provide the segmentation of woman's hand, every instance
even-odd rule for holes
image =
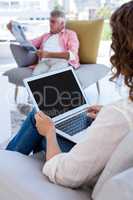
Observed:
[[[49,56],[49,52],[41,50],[37,50],[36,53],[39,58],[40,59],[44,58],[48,58]]]
[[[55,135],[55,127],[53,122],[51,118],[46,115],[42,112],[41,111],[39,112],[35,115],[36,125],[36,127],[40,135],[45,136],[46,138],[50,136]]]
[[[87,115],[93,119],[96,119],[97,115],[100,111],[103,106],[99,105],[93,105],[95,106],[90,106],[87,111]]]
[[[56,136],[55,127],[53,122],[51,118],[48,117],[48,116],[41,112],[38,112],[35,116],[36,121],[36,125],[37,129],[40,134],[40,135],[45,136],[47,141],[46,160],[50,160],[52,158],[56,155],[60,153],[61,153],[60,146],[59,148],[58,142]]]

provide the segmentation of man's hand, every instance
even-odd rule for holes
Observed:
[[[89,107],[87,113],[88,116],[94,119],[96,119],[97,115],[100,111],[103,106],[99,105],[96,105]]]
[[[48,58],[49,56],[49,52],[41,50],[37,50],[36,53],[39,58],[40,59],[44,58]]]
[[[7,29],[11,32],[12,32],[12,21],[10,21],[7,25]]]
[[[45,136],[46,138],[50,136],[55,135],[55,127],[53,122],[51,118],[46,115],[42,112],[38,112],[35,116],[36,123],[36,127],[40,135]]]

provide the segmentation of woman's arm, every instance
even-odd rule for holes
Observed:
[[[40,134],[46,137],[48,141],[47,146],[48,150],[47,151],[47,160],[45,164],[43,169],[43,173],[48,176],[51,181],[68,187],[76,188],[89,181],[94,177],[101,172],[101,171],[105,166],[112,154],[116,147],[129,131],[128,123],[122,113],[110,106],[107,106],[102,109],[95,120],[90,127],[86,130],[88,134],[84,140],[84,141],[80,142],[72,148],[70,152],[66,153],[61,153],[55,136],[55,128],[52,121],[46,116],[39,117],[41,116],[36,115],[36,119],[37,123],[36,125],[38,130]]]
[[[35,115],[36,122],[36,126],[40,134],[41,135],[45,137],[46,137],[47,145],[46,155],[46,159],[47,161],[49,160],[56,155],[60,153],[61,153],[61,151],[58,144],[56,136],[55,127],[53,122],[49,117],[45,115],[41,112],[39,112],[39,113]]]
[[[50,134],[46,137],[47,143],[46,159],[47,161],[54,157],[56,155],[60,153],[61,153],[61,151],[57,141],[56,135],[55,131],[54,133],[48,133]]]
[[[66,153],[62,153],[58,154],[46,162],[43,169],[43,173],[48,176],[51,181],[58,184],[69,187],[76,188],[80,186],[85,183],[87,183],[92,180],[95,176],[101,172],[107,163],[117,146],[129,131],[128,123],[123,115],[119,111],[114,109],[110,106],[106,106],[108,107],[102,109],[98,115],[96,119],[92,124],[87,130],[88,134],[84,140],[73,147],[70,152]]]

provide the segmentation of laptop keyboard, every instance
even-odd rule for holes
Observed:
[[[71,136],[75,135],[76,134],[84,129],[85,129],[91,124],[92,120],[90,120],[90,119],[86,114],[86,112],[82,113],[81,113],[75,116],[64,121],[59,123],[59,124],[56,125],[56,128],[70,135]]]

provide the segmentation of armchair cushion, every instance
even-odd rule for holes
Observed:
[[[24,86],[23,81],[24,79],[32,76],[32,69],[28,67],[20,67],[18,68],[14,68],[7,71],[2,75],[7,76],[8,76],[9,82],[10,82],[19,86]]]
[[[82,64],[95,64],[96,62],[98,51],[100,40],[101,35],[103,26],[103,19],[98,19],[100,20],[90,20],[92,21],[84,20],[79,21],[75,20],[76,21],[71,20],[67,22],[66,27],[76,32],[77,33],[80,44],[79,52],[80,62]]]
[[[81,68],[76,69],[75,72],[82,87],[85,88],[86,88],[92,84],[96,83],[98,81],[107,75],[110,70],[109,68],[104,65],[100,64],[83,64],[79,67]]]
[[[99,80],[106,76],[110,69],[104,65],[100,64],[84,64],[86,65],[81,65],[81,67],[75,70],[75,72],[80,82],[82,87],[85,88],[86,88],[90,85],[97,82]],[[24,86],[23,81],[24,79],[32,76],[32,69],[28,67],[26,68],[14,68],[5,72],[3,75],[8,76],[9,82],[10,82],[19,86]]]

